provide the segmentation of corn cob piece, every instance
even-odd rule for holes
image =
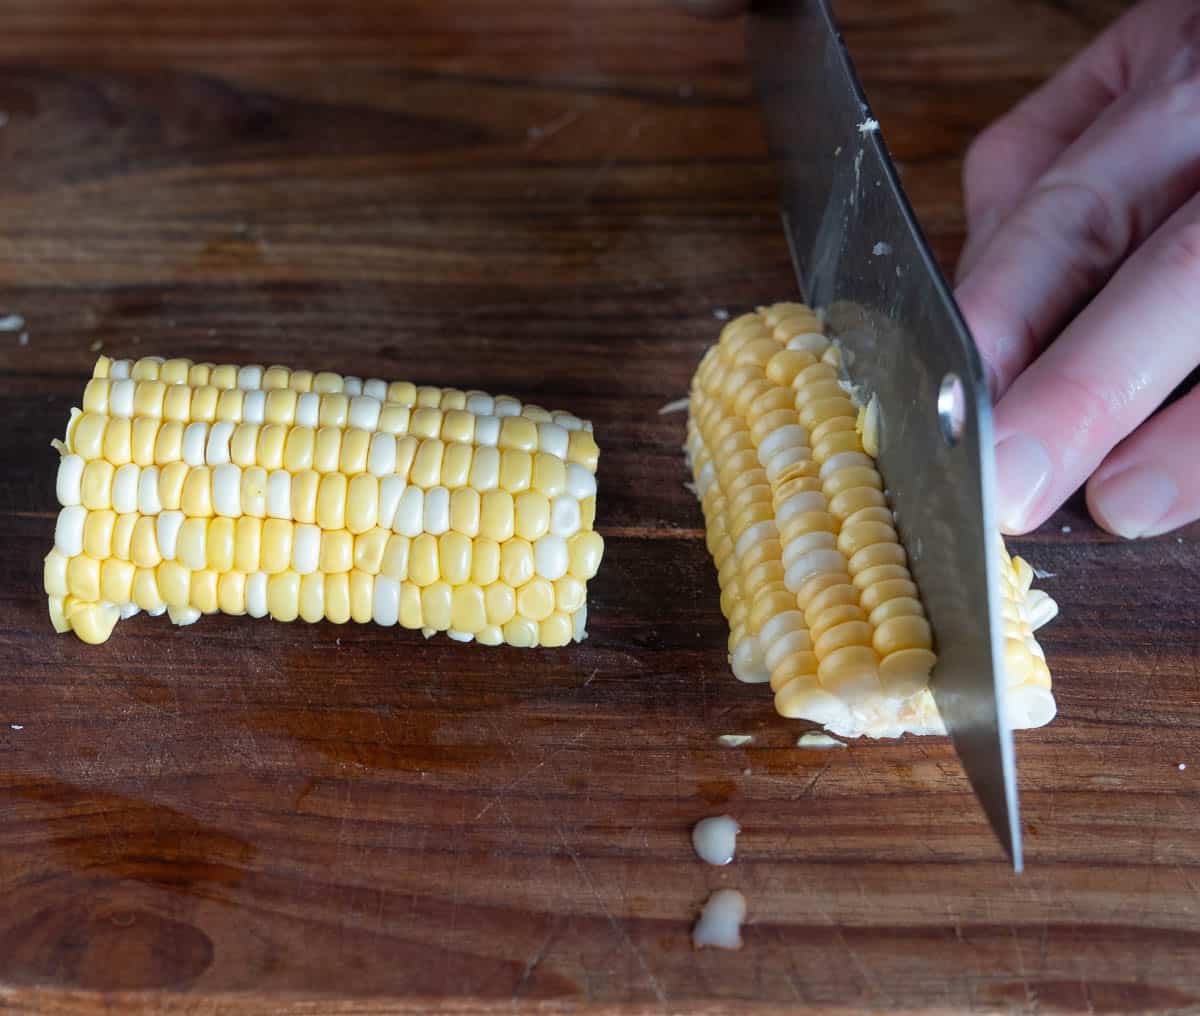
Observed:
[[[144,610],[187,625],[208,612],[401,626],[491,645],[558,646],[586,637],[586,584],[599,567],[604,542],[594,528],[598,450],[587,421],[504,396],[279,367],[223,365],[149,357],[135,361],[100,358],[61,443],[56,489],[61,506],[53,548],[45,559],[44,580],[53,625],[92,644],[106,641],[118,620]]]
[[[931,631],[874,462],[876,407],[856,405],[840,372],[840,356],[815,313],[805,305],[784,303],[732,320],[699,365],[690,393],[687,450],[706,521],[707,543],[718,571],[722,609],[730,625],[729,651],[732,671],[741,681],[769,683],[779,713],[816,722],[842,736],[945,732],[927,684],[935,659]],[[1040,726],[1054,716],[1049,673],[1032,632],[1056,613],[1052,599],[1029,588],[1033,572],[1021,558],[1010,560],[999,537],[1011,723],[1017,727]]]

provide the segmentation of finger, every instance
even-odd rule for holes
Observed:
[[[1111,450],[1149,416],[1200,361],[1200,345],[1195,324],[1200,315],[1200,194],[1179,210],[1124,264],[1111,281],[1037,361],[1019,377],[997,405],[995,418],[999,521],[1005,533],[1021,533],[1037,526],[1089,477]]]
[[[749,8],[751,0],[675,0],[676,4],[686,12],[697,16],[713,18],[727,17],[745,13]]]
[[[1124,92],[1162,74],[1191,42],[1200,41],[1200,21],[1193,0],[1161,0],[1136,6],[1121,17],[1052,78],[978,136],[965,155],[963,184],[968,233],[957,271],[957,278],[965,278],[977,261],[983,248],[1033,183],[1084,130]]]
[[[1128,538],[1159,535],[1200,518],[1200,410],[1200,389],[1196,389],[1152,418],[1115,449],[1088,483],[1087,500],[1093,519],[1110,532]]]
[[[959,285],[957,295],[983,355],[991,369],[996,394],[1002,394],[1076,310],[1104,284],[1118,264],[1200,186],[1200,133],[1194,126],[1200,115],[1200,70],[1199,66],[1129,92],[1107,109],[1040,178],[983,249],[976,264]]]

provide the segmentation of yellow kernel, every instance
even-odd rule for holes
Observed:
[[[441,436],[444,441],[469,444],[474,440],[475,420],[475,414],[459,409],[453,409],[446,413],[442,423]]]
[[[155,611],[166,605],[159,592],[155,570],[140,568],[135,571],[133,586],[133,601],[142,611]]]
[[[316,524],[324,530],[339,530],[345,527],[348,482],[346,476],[340,473],[328,473],[320,478],[317,497],[316,512]]]
[[[400,592],[399,624],[408,629],[419,629],[424,627],[421,588],[410,582],[402,582]]]
[[[434,438],[428,438],[421,441],[409,472],[409,482],[426,489],[440,484],[442,463],[445,447],[441,440]]]
[[[288,622],[295,621],[299,614],[300,577],[295,571],[287,570],[269,576],[267,589],[268,611],[271,618],[277,621]]]
[[[466,393],[460,390],[450,388],[442,389],[439,405],[443,411],[448,411],[463,410],[466,403]]]
[[[504,639],[507,644],[520,648],[527,648],[536,645],[538,634],[538,624],[530,619],[523,617],[514,617],[503,626]]]
[[[131,448],[131,457],[133,462],[140,466],[154,465],[157,436],[162,425],[160,419],[138,417],[133,422]]]
[[[324,575],[325,586],[324,590],[325,612],[326,618],[330,621],[337,624],[343,624],[350,620],[351,616],[350,587],[350,575],[346,573]]]
[[[307,524],[314,524],[316,520],[317,500],[321,476],[313,470],[304,470],[293,475],[290,494],[292,519],[297,522]]]
[[[500,576],[506,583],[515,588],[522,586],[532,578],[535,572],[535,560],[532,546],[527,540],[517,537],[505,541],[500,548]]]
[[[242,473],[240,486],[241,506],[243,514],[255,517],[260,519],[266,517],[267,501],[268,475],[265,469],[257,466],[251,466],[244,469]]]
[[[520,614],[532,620],[541,621],[553,612],[555,603],[554,589],[551,582],[537,575],[517,591],[517,609]]]
[[[244,399],[244,392],[237,388],[231,388],[221,392],[218,400],[216,414],[218,420],[237,423],[242,419]]]
[[[378,524],[380,489],[379,479],[370,473],[362,472],[353,476],[349,483],[346,501],[346,528],[352,533],[356,535],[370,530]]]
[[[193,394],[193,389],[186,384],[173,384],[165,391],[162,415],[165,420],[187,423],[191,421],[191,406]]]
[[[344,382],[342,376],[336,373],[328,371],[320,371],[313,377],[312,390],[321,394],[343,392]]]
[[[290,429],[285,442],[283,467],[291,472],[311,469],[315,444],[315,431],[311,427],[297,426]]]
[[[523,416],[507,416],[502,418],[497,446],[502,449],[514,449],[529,452],[537,451],[538,442],[538,430],[535,422]]]
[[[368,431],[356,428],[349,428],[344,434],[339,465],[340,471],[349,477],[366,470],[372,433]]]
[[[518,495],[515,502],[515,531],[518,536],[531,541],[540,538],[548,531],[550,519],[550,507],[548,498],[543,494],[535,490],[527,490]]]
[[[193,388],[190,411],[190,418],[192,422],[214,422],[216,414],[216,408],[219,392],[217,388],[210,385]]]
[[[261,385],[262,390],[269,392],[273,390],[281,389],[290,387],[291,371],[285,366],[274,365],[267,368],[263,375]]]
[[[539,623],[538,636],[539,645],[546,647],[559,647],[569,644],[573,636],[573,626],[571,618],[565,614],[557,611],[552,613]]]
[[[267,392],[263,408],[263,423],[281,425],[285,427],[291,427],[294,422],[299,393],[289,388],[278,388]]]
[[[213,368],[208,384],[219,390],[226,390],[236,387],[239,368],[235,365],[225,364]]]
[[[124,604],[131,601],[135,568],[130,562],[111,558],[102,562],[100,582],[100,595],[102,599],[115,604]]]
[[[469,537],[475,537],[479,531],[481,507],[481,499],[479,493],[471,487],[463,486],[452,491],[450,499],[450,528]]]
[[[379,572],[390,578],[400,581],[407,580],[412,542],[410,538],[399,534],[391,534],[387,540]]]
[[[451,490],[465,486],[468,482],[475,450],[471,445],[452,443],[447,445],[444,453],[441,472],[441,484]]]
[[[344,433],[341,429],[334,427],[323,427],[317,432],[313,458],[313,469],[320,473],[329,473],[337,471],[340,461],[341,447]]]
[[[353,567],[373,575],[380,573],[389,537],[393,535],[386,529],[377,527],[354,537],[353,558]]]
[[[593,529],[595,524],[596,506],[596,497],[592,496],[580,500],[581,528],[587,530]]]
[[[70,429],[69,446],[74,452],[86,460],[99,459],[103,453],[104,437],[110,418],[92,413],[85,413],[77,418]]]
[[[246,598],[245,593],[246,575],[238,571],[229,571],[219,576],[218,581],[217,593],[218,607],[221,612],[228,615],[243,615],[246,611]]]
[[[307,623],[316,623],[324,619],[325,609],[325,576],[319,572],[311,572],[301,578],[299,594],[299,617]]]
[[[439,548],[438,555],[442,577],[454,587],[467,582],[470,578],[472,562],[472,542],[470,538],[460,533],[451,531],[443,534],[438,538]]]
[[[129,560],[132,540],[132,534],[139,516],[135,513],[128,513],[117,516],[112,538],[112,556],[122,560]]]
[[[85,387],[82,403],[83,413],[91,413],[102,416],[107,415],[111,385],[109,378],[93,377]]]
[[[480,447],[475,449],[469,479],[470,486],[482,493],[499,487],[500,454],[499,450],[492,447]]]
[[[405,407],[411,407],[416,405],[416,386],[410,382],[394,382],[388,385],[387,401]]]
[[[214,515],[211,496],[211,469],[205,465],[188,469],[181,496],[181,509],[185,515],[192,517],[206,517]]]
[[[452,595],[451,612],[449,628],[459,632],[474,634],[483,628],[487,623],[484,592],[481,588],[473,584],[468,583],[454,587]]]
[[[418,440],[410,435],[406,435],[396,441],[396,461],[394,473],[408,480],[411,470],[419,444]]]
[[[123,465],[131,461],[131,453],[132,421],[126,417],[110,419],[104,433],[103,454],[106,459],[115,465]]]
[[[348,422],[350,401],[348,396],[340,392],[332,392],[321,396],[318,415],[319,422],[322,427],[344,428]]]
[[[81,478],[81,503],[89,510],[101,510],[111,508],[111,493],[115,471],[113,464],[103,459],[94,459],[86,463]]]
[[[490,490],[483,494],[481,501],[480,535],[502,543],[513,536],[515,510],[512,495],[502,490]]]
[[[409,432],[415,436],[422,439],[439,438],[443,421],[443,414],[440,409],[429,407],[424,407],[418,409],[410,415]]]
[[[261,557],[263,522],[261,518],[244,515],[236,521],[234,568],[248,574],[259,570]]]
[[[594,473],[597,467],[599,450],[593,436],[590,432],[582,430],[569,431],[569,437],[567,458],[569,462],[578,463]]]
[[[304,370],[295,370],[291,372],[288,382],[288,387],[302,394],[312,391],[315,377],[312,371]]]
[[[372,620],[373,612],[373,600],[374,580],[373,576],[356,569],[351,572],[349,578],[349,593],[350,617],[357,623],[367,623]]]
[[[534,456],[532,478],[533,487],[549,498],[553,498],[564,492],[566,485],[566,470],[565,463],[558,457],[546,452],[539,452]]]
[[[501,550],[500,544],[493,540],[481,537],[472,541],[472,556],[471,581],[482,587],[491,584],[498,579],[500,572]]]
[[[70,594],[83,601],[93,602],[100,600],[101,574],[101,562],[95,558],[82,554],[71,558],[67,565],[67,583]]]
[[[186,480],[190,472],[190,468],[183,461],[173,461],[162,466],[159,471],[158,482],[158,494],[161,505],[164,510],[179,510],[181,506],[183,489]]]
[[[511,585],[504,582],[493,582],[484,588],[486,618],[488,625],[502,626],[512,619],[516,611],[516,592]]]
[[[501,455],[499,481],[501,487],[513,494],[519,493],[529,488],[532,478],[532,456],[527,452],[510,448],[502,450]]]
[[[194,389],[208,384],[214,365],[210,363],[193,363],[188,370],[187,385]]]
[[[173,358],[165,361],[161,366],[159,372],[159,380],[170,386],[186,384],[189,370],[193,362],[185,358]]]
[[[599,534],[592,531],[581,531],[568,539],[569,573],[585,582],[591,579],[598,569],[604,550],[603,540]]]
[[[419,586],[427,586],[437,581],[440,575],[439,547],[437,537],[427,533],[423,533],[413,538],[408,563],[408,578]]]
[[[219,573],[229,571],[234,567],[235,549],[235,520],[227,517],[215,517],[209,523],[207,537],[207,567]]]
[[[154,450],[154,463],[161,466],[171,462],[181,461],[182,455],[182,440],[185,426],[179,421],[169,421],[163,423],[156,436]]]
[[[185,518],[179,529],[176,540],[175,558],[190,569],[203,569],[207,564],[207,537],[208,523],[205,518]]]
[[[102,510],[88,513],[85,519],[83,533],[83,549],[84,553],[98,559],[103,560],[110,557],[112,552],[112,539],[116,521],[116,514],[110,510]]]
[[[167,386],[159,380],[144,380],[136,385],[134,397],[134,416],[139,417],[157,418],[161,417]]]
[[[441,632],[451,627],[452,591],[448,583],[441,580],[420,589],[421,609],[425,627],[430,627]]]
[[[396,435],[401,435],[408,432],[410,419],[410,411],[408,407],[388,403],[383,406],[376,428],[381,432]]]
[[[421,386],[416,389],[416,405],[420,407],[437,408],[440,404],[442,392],[440,388],[432,386]]]
[[[556,610],[568,614],[572,614],[586,604],[586,587],[582,581],[575,577],[568,574],[555,581],[555,602]]]
[[[260,427],[258,434],[257,464],[269,472],[283,467],[285,441],[288,436],[288,429],[282,425],[274,424]]]
[[[349,572],[354,565],[354,537],[349,531],[343,529],[331,531],[323,531],[321,535],[320,560],[319,569],[325,573]]]
[[[288,567],[291,557],[293,538],[293,523],[288,520],[269,518],[263,521],[260,554],[260,570],[270,574],[282,572]]]
[[[475,641],[482,645],[491,646],[496,646],[504,643],[504,638],[502,629],[498,626],[492,625],[487,625],[475,634]]]

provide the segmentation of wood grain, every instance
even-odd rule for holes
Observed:
[[[0,312],[24,315],[29,344],[0,333],[0,397],[10,409],[0,436],[0,602],[0,1011],[55,1013],[732,1011],[1195,1010],[1200,995],[1200,530],[1130,545],[1110,540],[1073,504],[1017,547],[1042,569],[1064,615],[1045,634],[1062,713],[1051,727],[1019,737],[1028,873],[1010,875],[944,739],[856,744],[836,753],[795,749],[796,727],[773,716],[766,694],[728,676],[715,585],[681,459],[682,419],[656,410],[681,393],[722,312],[786,296],[793,288],[736,24],[702,25],[655,4],[240,0],[14,0],[0,8]],[[99,650],[51,634],[39,588],[54,513],[52,437],[60,432],[100,342],[106,351],[314,365],[500,390],[592,416],[602,446],[600,523],[609,551],[592,592],[591,639],[563,653],[487,650],[390,630],[209,618],[187,631],[139,616]],[[846,31],[924,224],[947,262],[962,242],[958,165],[968,139],[1097,32],[1119,3],[841,3]],[[708,891],[737,885],[751,904],[744,952],[693,954],[688,927]],[[744,825],[737,862],[717,871],[694,860],[687,835],[694,820],[727,809]],[[721,749],[721,733],[753,733],[750,748]]]

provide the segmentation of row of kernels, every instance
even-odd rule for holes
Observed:
[[[568,430],[591,429],[589,422],[562,411],[552,412],[533,404],[522,405],[520,401],[508,396],[492,396],[484,392],[416,385],[409,382],[387,382],[379,378],[365,379],[326,372],[292,370],[284,366],[218,365],[181,359],[165,360],[160,357],[148,357],[135,361],[101,357],[94,368],[93,379],[119,381],[123,380],[159,382],[165,385],[195,388],[211,387],[220,392],[228,391],[253,392],[291,391],[297,394],[342,395],[351,398],[365,397],[400,408],[417,409],[431,408],[446,411],[465,411],[474,415],[521,416],[536,422],[551,422]]]

